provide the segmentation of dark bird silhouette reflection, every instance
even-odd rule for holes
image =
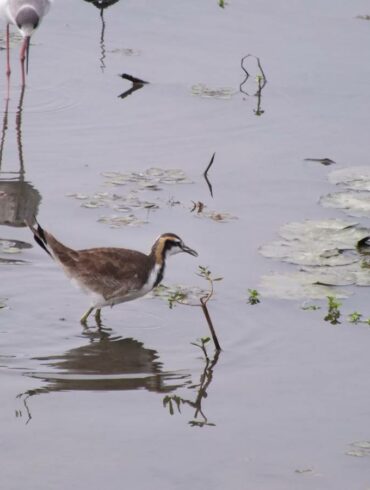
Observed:
[[[100,11],[101,24],[100,43],[101,54],[100,59],[100,67],[103,72],[106,66],[105,63],[106,54],[105,41],[105,37],[106,23],[104,17],[104,11],[109,7],[115,4],[121,0],[83,0],[97,7]]]
[[[23,400],[29,421],[32,417],[28,401],[30,397],[53,392],[70,391],[106,391],[146,389],[151,392],[162,393],[168,393],[190,383],[190,375],[182,372],[164,372],[157,350],[146,348],[143,343],[131,338],[124,338],[117,336],[111,336],[109,330],[102,328],[91,330],[86,327],[82,336],[90,341],[86,344],[67,351],[63,354],[36,358],[32,359],[41,362],[41,369],[46,366],[47,372],[41,372],[25,373],[30,377],[40,379],[47,383],[44,387],[28,391],[17,396]]]
[[[33,222],[38,213],[38,209],[41,199],[41,195],[30,183],[25,180],[25,169],[22,139],[22,117],[25,89],[23,86],[20,96],[15,118],[16,138],[18,152],[19,170],[5,171],[4,158],[5,145],[9,122],[9,98],[6,99],[1,136],[0,147],[0,225],[4,225],[14,227],[21,227],[25,226],[25,220]]]

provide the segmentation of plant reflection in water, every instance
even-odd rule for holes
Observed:
[[[216,350],[212,359],[209,359],[205,346],[210,339],[208,337],[200,339],[200,343],[193,344],[202,349],[205,364],[198,383],[189,385],[187,388],[195,392],[195,399],[184,398],[174,394],[165,396],[163,400],[163,406],[169,410],[170,415],[174,415],[176,409],[181,414],[181,406],[189,406],[194,409],[195,409],[193,418],[187,423],[191,426],[194,427],[215,426],[215,424],[209,421],[202,406],[203,399],[207,398],[209,388],[213,378],[213,372],[219,358],[220,351]]]

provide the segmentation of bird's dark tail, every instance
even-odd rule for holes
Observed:
[[[28,222],[26,222],[27,226],[29,227],[33,234],[35,240],[38,245],[43,249],[44,249],[47,254],[52,257],[52,255],[49,249],[48,250],[48,245],[44,230],[43,229],[39,223],[37,221],[34,217],[37,227],[34,226]]]

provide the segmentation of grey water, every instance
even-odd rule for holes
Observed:
[[[325,302],[319,311],[303,311],[300,302],[263,297],[259,305],[248,305],[248,288],[257,288],[262,275],[290,267],[262,257],[257,248],[274,239],[283,223],[313,219],[344,218],[340,210],[322,208],[318,200],[333,189],[326,177],[333,167],[368,165],[370,22],[357,16],[370,14],[367,1],[316,1],[228,0],[222,9],[216,0],[198,2],[123,0],[105,2],[106,9],[85,0],[57,0],[32,39],[27,87],[22,92],[19,60],[20,39],[13,37],[11,55],[10,99],[6,100],[5,50],[0,50],[1,124],[0,199],[0,409],[0,487],[7,490],[110,489],[141,489],[325,490],[370,489],[369,354],[370,330],[364,325],[331,325],[323,321]],[[87,305],[86,297],[71,286],[61,271],[34,242],[23,221],[34,217],[63,242],[75,248],[118,246],[148,251],[159,233],[175,232],[200,253],[197,259],[185,254],[170,258],[164,283],[205,287],[196,273],[199,265],[208,266],[215,276],[222,276],[209,307],[223,349],[218,357],[208,344],[208,361],[192,343],[209,333],[200,309],[179,305],[171,310],[163,299],[149,297],[103,310],[103,328],[99,330],[92,320],[86,330],[78,322]],[[370,313],[367,288],[356,288],[345,308]],[[257,97],[259,70],[254,56],[258,57],[268,82]],[[213,198],[203,175],[214,151],[216,155],[208,174]],[[250,53],[245,65],[251,76],[239,91],[245,76],[240,60]],[[336,164],[328,167],[307,159],[331,158]],[[183,171],[187,182],[174,178],[174,168]],[[154,177],[143,181],[142,174],[151,167]],[[167,171],[164,180],[154,176]]]

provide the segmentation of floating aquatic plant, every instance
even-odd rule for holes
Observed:
[[[350,444],[352,448],[344,453],[347,455],[357,457],[366,457],[370,456],[370,441],[357,441]]]
[[[191,87],[191,91],[192,95],[201,97],[205,98],[224,99],[231,99],[232,96],[236,94],[236,91],[230,88],[225,87],[215,88],[210,88],[204,84],[200,83]]]
[[[339,321],[340,315],[341,317],[340,307],[343,303],[339,302],[337,298],[333,296],[327,296],[328,305],[328,309],[327,314],[324,318],[325,321],[329,322],[333,325],[336,325],[342,323]]]
[[[328,176],[329,182],[338,186],[344,187],[343,190],[321,197],[320,202],[324,207],[331,207],[343,210],[347,214],[351,216],[362,217],[370,217],[370,168],[361,166],[359,167],[344,168],[331,172]]]
[[[279,230],[279,234],[285,240],[274,241],[259,248],[260,253],[266,257],[273,258],[277,258],[281,260],[299,265],[312,266],[336,266],[350,264],[359,260],[359,256],[355,253],[356,247],[356,243],[370,233],[368,229],[358,227],[357,223],[333,219],[320,221],[308,220],[301,222],[295,222],[285,225]]]
[[[118,228],[126,226],[139,226],[148,222],[143,220],[138,219],[135,215],[131,214],[127,214],[129,215],[119,216],[115,215],[111,216],[104,216],[98,219],[98,222],[102,223],[107,224],[112,228]]]
[[[280,229],[279,233],[282,239],[260,247],[260,251],[264,256],[295,264],[300,266],[300,270],[292,273],[285,273],[265,275],[261,281],[261,289],[264,295],[295,299],[302,299],[306,298],[319,299],[332,295],[334,286],[365,285],[370,285],[370,275],[364,267],[362,258],[357,248],[357,243],[370,234],[369,230],[359,226],[355,221],[329,220],[296,222],[285,225]],[[335,293],[341,297],[346,297],[352,292],[342,290]]]
[[[247,303],[253,305],[260,303],[260,293],[255,289],[248,289],[249,296],[248,299]]]
[[[168,185],[175,184],[189,184],[193,182],[188,178],[183,170],[179,169],[163,169],[156,167],[152,167],[140,172],[129,172],[125,173],[117,172],[105,172],[101,175],[107,179],[105,182],[112,185],[124,185],[134,183],[146,189],[152,189],[156,190],[159,189],[158,184],[164,184]]]

